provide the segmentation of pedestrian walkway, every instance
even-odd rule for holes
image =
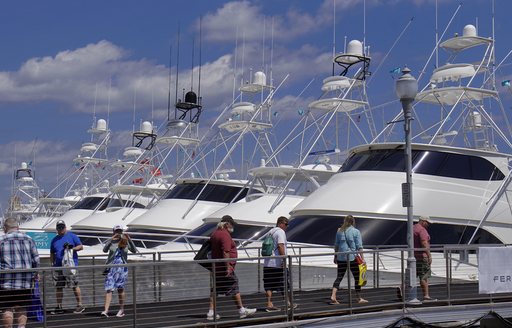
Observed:
[[[396,288],[369,288],[363,289],[363,295],[370,302],[361,306],[354,301],[351,307],[347,290],[340,290],[339,294],[340,305],[329,305],[330,289],[323,289],[294,292],[293,302],[298,305],[296,309],[290,308],[286,311],[283,303],[276,302],[275,305],[281,308],[281,312],[265,312],[265,298],[263,293],[259,293],[244,295],[245,306],[259,309],[254,317],[240,320],[236,309],[231,302],[223,305],[222,301],[223,297],[219,298],[218,314],[222,317],[216,324],[221,327],[262,324],[267,324],[292,320],[305,320],[313,318],[336,316],[348,316],[361,313],[379,312],[387,310],[402,309],[406,304],[400,299]],[[93,328],[106,327],[149,327],[153,328],[162,327],[196,327],[215,324],[206,320],[206,314],[208,307],[208,299],[202,298],[183,301],[174,301],[137,304],[135,308],[132,304],[126,306],[126,316],[122,318],[115,317],[117,310],[115,304],[111,309],[111,318],[100,317],[101,307],[87,308],[83,314],[74,314],[72,309],[68,309],[63,315],[47,315],[47,327],[69,327],[72,323],[73,327]],[[474,283],[467,284],[454,284],[450,286],[451,298],[447,298],[447,285],[431,285],[431,295],[438,300],[427,302],[414,307],[444,307],[465,304],[490,303],[489,296],[478,294],[478,285]],[[493,297],[492,301],[496,303],[503,302],[512,302],[512,294],[505,294],[499,297]],[[41,323],[30,322],[29,327],[44,327]]]

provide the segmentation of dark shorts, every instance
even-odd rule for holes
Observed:
[[[417,258],[416,261],[416,272],[417,278],[418,276],[420,280],[427,280],[430,276],[431,278],[431,267],[429,263],[427,258]]]
[[[78,272],[74,275],[68,275],[67,277],[64,275],[62,270],[56,270],[53,277],[55,283],[55,287],[58,288],[62,288],[66,287],[66,285],[69,287],[74,287],[72,288],[78,287],[79,281],[78,276]]]
[[[31,289],[2,289],[0,292],[0,307],[3,311],[12,309],[14,307],[28,307],[31,303]]]
[[[263,267],[263,273],[264,291],[284,291],[284,273],[283,268],[267,267]]]
[[[225,296],[235,295],[239,293],[239,284],[238,279],[235,273],[234,272],[229,276],[217,276],[215,281],[215,285],[217,293],[215,294],[220,295],[227,295]],[[212,289],[213,291],[213,287],[212,285]]]

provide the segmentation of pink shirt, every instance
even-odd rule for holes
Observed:
[[[413,226],[414,244],[414,249],[423,248],[422,241],[426,241],[430,242],[430,236],[428,232],[421,224],[418,223]],[[415,257],[420,259],[428,257],[428,256],[427,252],[423,250],[424,251],[415,251],[414,253]]]

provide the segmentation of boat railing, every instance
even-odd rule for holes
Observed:
[[[360,303],[354,288],[356,281],[352,275],[347,273],[340,284],[337,296],[340,304],[330,304],[331,292],[337,273],[333,250],[329,248],[301,246],[294,245],[294,254],[280,257],[260,257],[260,247],[247,247],[243,253],[239,252],[235,271],[245,307],[259,309],[254,317],[240,320],[231,297],[214,296],[215,311],[221,317],[212,321],[206,320],[210,291],[219,289],[211,271],[205,269],[199,263],[210,263],[214,271],[220,270],[227,259],[194,261],[194,251],[186,250],[173,251],[143,250],[139,253],[129,255],[127,264],[105,265],[107,253],[89,253],[79,257],[78,272],[83,303],[90,315],[73,314],[72,310],[76,304],[71,292],[65,291],[64,307],[70,309],[63,314],[46,315],[42,327],[59,327],[65,322],[72,322],[83,327],[101,326],[99,313],[103,311],[105,292],[105,269],[128,268],[128,277],[124,286],[126,316],[118,321],[119,326],[186,327],[221,325],[259,324],[287,326],[319,320],[346,322],[353,320],[377,320],[381,327],[385,325],[382,320],[391,322],[411,313],[418,321],[448,321],[442,315],[436,318],[435,314],[450,312],[450,319],[464,320],[477,319],[491,309],[502,316],[512,316],[512,293],[488,294],[479,294],[478,255],[479,245],[432,246],[432,275],[429,279],[431,297],[437,300],[413,305],[408,302],[404,296],[406,288],[405,269],[407,265],[407,247],[382,247],[364,250],[364,258],[367,264],[366,285],[362,287],[360,296],[366,299],[369,303]],[[271,300],[279,310],[272,312],[265,312],[266,300],[263,273],[265,261],[270,258],[278,258],[283,261],[283,293],[274,293]],[[43,258],[41,267],[37,269],[43,307],[47,313],[56,306],[55,289],[52,276],[58,268],[49,267],[47,259]],[[115,296],[110,315],[114,315],[118,308]],[[466,252],[468,258],[461,262],[459,255],[461,251]],[[418,299],[424,300],[419,283],[417,287]],[[10,270],[11,273],[32,270]],[[7,271],[0,271],[1,277]]]

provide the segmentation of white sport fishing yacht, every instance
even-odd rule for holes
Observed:
[[[436,68],[425,88],[417,94],[414,109],[415,128],[428,127],[416,131],[412,146],[412,188],[414,212],[415,216],[428,215],[436,222],[430,229],[432,245],[512,243],[511,227],[512,217],[507,192],[511,176],[510,166],[512,144],[508,139],[511,130],[502,131],[493,119],[499,116],[504,124],[508,123],[507,115],[503,109],[495,83],[494,38],[480,37],[473,25],[466,25],[461,36],[456,36],[439,44],[449,55],[448,64]],[[365,246],[406,245],[407,210],[402,205],[402,185],[405,181],[404,143],[391,142],[386,143],[372,143],[353,148],[339,172],[294,209],[288,232],[289,241],[293,243],[331,246],[334,242],[335,233],[345,215],[351,214],[356,217],[357,228],[361,230]],[[468,64],[454,62],[464,51],[476,47],[484,48],[484,54],[479,62]],[[428,109],[431,117],[434,108],[441,108],[441,119],[423,126],[420,108]],[[498,151],[498,145],[506,151]]]
[[[256,72],[253,80],[241,87],[241,93],[252,100],[265,99],[260,103],[245,101],[236,103],[231,106],[227,115],[223,113],[204,137],[198,147],[197,152],[185,165],[173,188],[153,207],[145,213],[128,224],[128,231],[141,242],[140,247],[152,247],[174,239],[178,236],[195,228],[202,224],[204,218],[230,203],[235,203],[244,199],[248,191],[248,181],[244,179],[246,175],[246,165],[262,154],[270,154],[273,150],[268,141],[268,131],[272,128],[270,106],[275,88],[266,84],[266,75],[262,72]],[[237,170],[231,166],[232,158],[242,158],[241,167]],[[253,153],[251,159],[245,159],[244,148],[250,149]],[[216,123],[224,118],[221,124]]]
[[[37,184],[35,178],[35,174],[33,170],[27,162],[22,162],[20,166],[14,170],[12,194],[5,216],[15,218],[21,223],[23,223],[31,220],[37,208],[39,200],[42,196],[41,190]]]
[[[107,126],[107,122],[103,119],[98,119],[87,132],[91,135],[91,141],[82,144],[79,155],[73,160],[73,165],[64,177],[59,185],[49,192],[48,196],[40,198],[31,220],[26,221],[20,225],[20,229],[28,234],[34,239],[41,254],[45,254],[49,251],[50,242],[55,234],[55,220],[60,219],[70,222],[90,214],[95,207],[101,202],[106,195],[105,191],[108,186],[108,176],[109,172],[107,164],[106,149],[111,136]],[[62,197],[51,197],[57,190],[62,188],[66,190]]]
[[[117,169],[121,177],[114,186],[110,187],[108,199],[104,208],[97,209],[88,216],[71,225],[74,232],[79,235],[85,245],[93,245],[99,243],[102,237],[111,236],[113,226],[117,224],[125,225],[145,212],[147,207],[158,199],[169,188],[168,177],[163,175],[154,152],[157,149],[153,147],[157,137],[150,122],[144,121],[140,130],[133,133],[132,146],[126,147],[123,153],[124,160],[119,160],[111,164],[112,168]]]
[[[241,201],[230,204],[206,217],[203,224],[165,247],[172,250],[199,249],[202,243],[201,237],[206,238],[212,233],[222,216],[229,215],[236,219],[237,225],[232,237],[243,241],[245,246],[250,241],[258,241],[274,226],[279,216],[289,216],[290,211],[316,189],[327,182],[339,169],[340,165],[331,163],[333,157],[338,163],[346,153],[346,148],[342,151],[338,148],[341,144],[348,145],[352,142],[367,142],[376,135],[366,93],[366,79],[371,58],[363,54],[363,44],[357,40],[353,40],[348,44],[347,51],[338,54],[332,59],[342,67],[341,75],[325,78],[322,87],[323,94],[319,99],[311,103],[307,112],[303,113],[296,127],[306,127],[295,133],[295,127],[269,158],[276,158],[283,149],[290,147],[303,150],[304,154],[300,154],[295,165],[266,166],[263,159],[260,166],[250,170],[251,182],[247,196]],[[346,133],[336,133],[340,130],[361,133],[345,141]],[[334,148],[327,150],[317,148],[326,145]],[[364,121],[354,119],[362,116],[367,117]],[[355,77],[347,77],[348,72],[355,73]],[[298,140],[300,144],[292,145],[292,140]],[[366,137],[362,131],[368,132]]]

